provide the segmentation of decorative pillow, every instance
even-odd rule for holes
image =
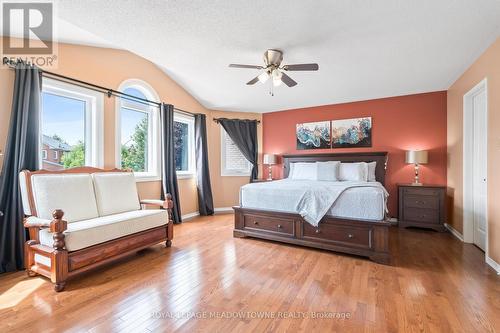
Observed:
[[[366,162],[361,162],[359,163],[341,163],[339,167],[339,180],[344,181],[367,181],[368,177],[368,166]]]
[[[289,178],[291,179],[300,180],[317,180],[317,164],[315,163],[305,163],[299,162],[297,163],[292,163],[294,164],[291,175]]]
[[[376,168],[376,163],[378,162],[369,162],[371,163],[367,163],[368,169],[368,181],[371,182],[375,182],[376,180],[376,172],[375,174]]]
[[[326,162],[316,162],[317,168],[317,180],[328,181],[338,181],[338,175],[340,162],[338,161],[328,161]]]

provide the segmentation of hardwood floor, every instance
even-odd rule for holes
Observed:
[[[378,265],[367,259],[253,239],[232,238],[233,215],[218,215],[194,220],[175,227],[173,245],[169,248],[159,245],[68,282],[65,292],[55,293],[50,282],[41,277],[29,278],[22,272],[0,275],[0,331],[35,332],[87,331],[96,332],[128,331],[133,332],[161,332],[184,331],[231,332],[304,331],[308,332],[341,331],[394,332],[398,331],[477,332],[500,330],[500,277],[484,263],[483,253],[472,245],[463,244],[449,234],[430,231],[391,229],[391,248],[394,255],[393,266]],[[313,316],[331,316],[342,312],[346,319],[314,319]],[[244,316],[235,316],[240,310]],[[290,316],[295,318],[268,318]]]

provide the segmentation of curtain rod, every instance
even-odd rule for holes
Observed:
[[[256,121],[258,125],[259,124],[262,122],[260,120],[250,119],[239,119],[237,120],[247,121]],[[225,118],[213,118],[213,120],[214,122],[219,123],[221,119],[227,119]],[[232,120],[236,120],[237,119],[230,119]]]
[[[121,92],[110,88],[108,88],[84,81],[66,76],[41,69],[39,69],[41,73],[45,76],[59,81],[68,83],[69,82],[79,86],[88,88],[92,90],[107,94],[108,98],[114,96],[128,100],[134,101],[148,105],[153,105],[161,108],[162,103],[153,101]],[[3,57],[3,64],[8,66],[10,68],[14,70],[17,62],[6,57]],[[192,115],[195,115],[195,113],[180,109],[174,107],[174,110]]]

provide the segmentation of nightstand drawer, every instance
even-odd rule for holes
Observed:
[[[417,195],[413,195],[407,194],[404,198],[403,203],[404,207],[422,208],[431,209],[438,209],[439,207],[439,198],[435,196]]]
[[[435,209],[414,208],[412,207],[405,207],[403,217],[403,221],[410,221],[426,223],[439,223],[439,211]]]
[[[435,197],[439,196],[441,190],[437,189],[429,188],[424,188],[417,186],[413,187],[415,188],[409,187],[404,188],[404,192],[405,196],[408,195],[414,195],[435,196]]]

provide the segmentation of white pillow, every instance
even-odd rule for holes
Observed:
[[[316,163],[305,163],[297,162],[299,163],[294,163],[291,175],[289,178],[291,179],[300,180],[317,180],[317,167]]]
[[[341,163],[339,169],[339,180],[344,181],[367,181],[368,177],[368,166],[366,162],[361,162],[359,163]]]
[[[338,173],[340,162],[338,161],[328,161],[326,162],[316,162],[317,166],[317,180],[328,181],[338,181]]]
[[[375,182],[376,180],[376,172],[375,174],[376,168],[376,163],[378,162],[369,162],[371,163],[367,163],[368,169],[368,181],[371,182]]]

